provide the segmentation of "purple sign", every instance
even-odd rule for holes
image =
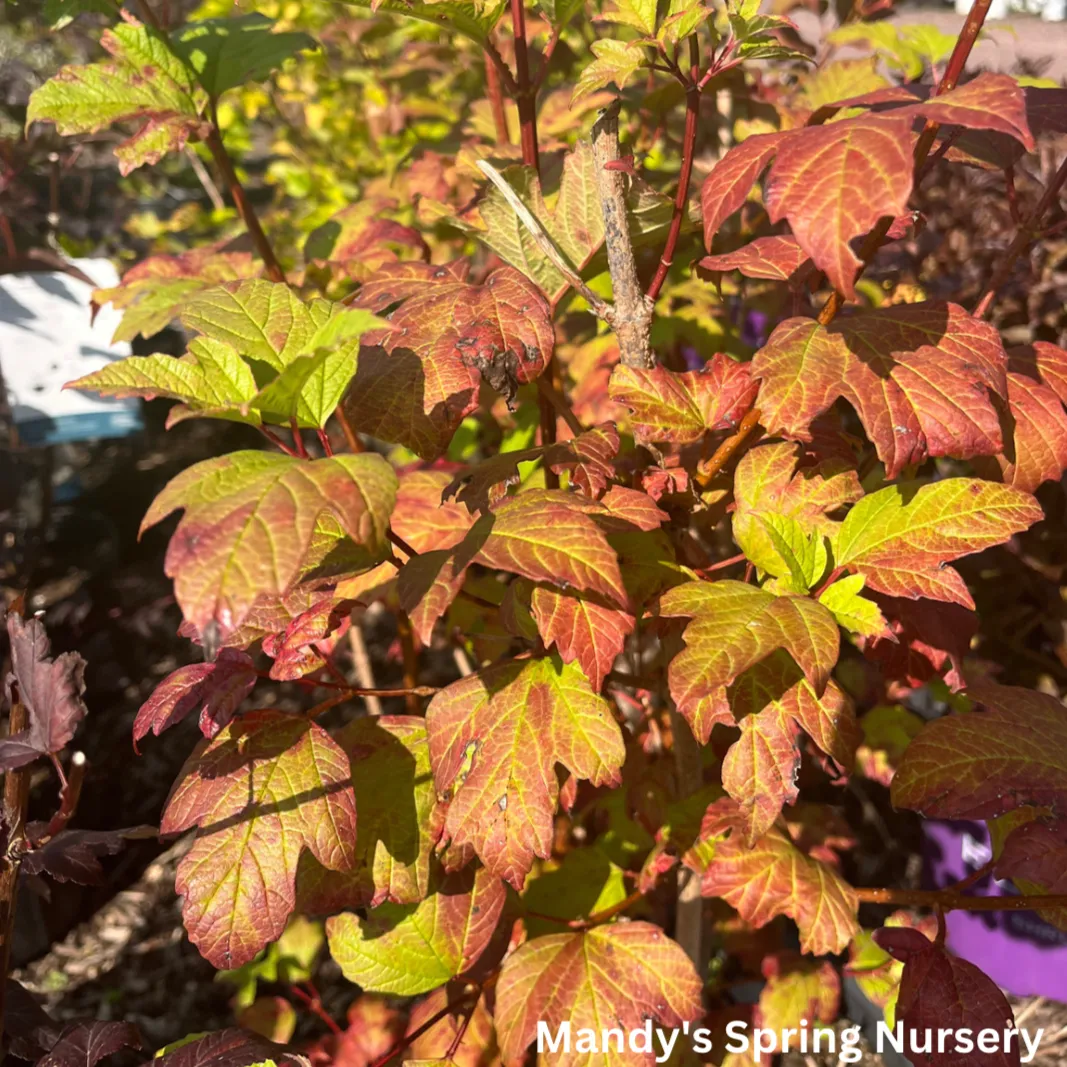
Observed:
[[[1033,911],[1001,912],[974,912],[952,911],[946,916],[947,946],[958,955],[979,967],[1006,991],[1018,996],[1038,995],[1067,1002],[1067,933],[1046,922]],[[943,888],[964,878],[988,862],[992,855],[987,828],[982,822],[940,822],[931,820],[924,823],[926,835],[925,880],[930,888]],[[976,886],[972,892],[989,896],[1018,895],[1011,883],[987,878]]]

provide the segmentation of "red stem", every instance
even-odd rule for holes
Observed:
[[[961,910],[966,911],[1017,911],[1067,908],[1067,894],[1024,896],[976,897],[963,896],[948,890],[924,890],[865,888],[858,888],[853,890],[860,902],[885,904],[908,907],[940,908],[945,911]]]
[[[260,424],[259,430],[268,440],[287,455],[295,458],[299,458],[298,454],[293,448],[288,445],[276,434],[266,426]]]
[[[686,110],[681,169],[670,226],[664,249],[654,277],[647,291],[647,295],[652,302],[657,299],[671,267],[686,210],[695,150],[700,101],[699,76],[699,44],[695,35],[689,38],[690,75],[686,90]]]
[[[816,600],[824,593],[826,589],[836,581],[845,570],[844,566],[838,566],[833,569],[822,584],[811,594]]]
[[[536,123],[536,88],[530,80],[528,49],[526,38],[524,0],[511,0],[511,11],[513,24],[516,73],[516,101],[519,114],[523,163],[534,168],[539,172],[539,156]]]
[[[485,51],[485,68],[487,95],[490,102],[498,144],[506,145],[511,143],[508,127],[502,85],[499,71],[490,53]]]
[[[325,429],[319,428],[317,433],[321,446],[326,457],[332,457],[334,453],[329,437]]]

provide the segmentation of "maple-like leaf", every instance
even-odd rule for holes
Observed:
[[[692,849],[685,856],[684,863],[701,874],[703,896],[724,898],[746,922],[758,927],[785,913],[799,926],[801,951],[817,955],[841,952],[859,928],[856,919],[858,903],[854,892],[829,865],[803,851],[782,831],[774,827],[750,849],[745,845],[742,819],[733,800],[725,798],[713,803],[706,812],[700,834],[704,850]]]
[[[599,1035],[602,1027],[609,1024],[627,1034],[643,1027],[647,1018],[670,1030],[696,1020],[702,1013],[700,979],[685,953],[657,927],[643,921],[600,926],[584,932],[553,934],[528,941],[506,959],[497,985],[495,1020],[504,1063],[510,1066],[523,1062],[527,1047],[537,1038],[538,1023],[545,1022],[553,1035],[564,1021],[576,1032],[588,1027]],[[635,1052],[611,1042],[598,1056],[576,1050],[556,1054],[553,1059],[563,1067],[596,1062],[608,1067],[646,1067],[654,1061],[655,1051]]]
[[[187,762],[165,808],[160,831],[164,834],[178,833],[195,826],[199,828],[195,842],[178,867],[175,889],[184,896],[183,918],[191,940],[215,967],[235,967],[248,962],[266,945],[280,936],[294,907],[297,863],[304,848],[329,870],[350,870],[355,860],[355,807],[347,755],[325,731],[304,716],[257,710],[230,723],[213,740],[202,742]]]
[[[624,89],[635,73],[649,62],[642,51],[634,42],[624,42],[606,38],[592,42],[589,48],[595,58],[581,71],[572,95],[573,103],[609,85]]]
[[[173,255],[151,255],[126,271],[117,286],[93,290],[92,301],[95,308],[109,303],[124,314],[111,340],[115,342],[132,340],[139,335],[146,339],[158,333],[178,317],[186,302],[194,294],[223,283],[254,277],[261,269],[249,252],[225,251],[220,244],[212,244]]]
[[[440,1063],[439,1055],[444,1050],[453,1051],[449,1062],[454,1067],[499,1067],[499,1057],[492,1017],[484,995],[478,1001],[472,1011],[467,1009],[462,998],[462,991],[456,991],[454,985],[436,990],[414,1005],[409,1018],[408,1036],[411,1041],[405,1063],[410,1067],[413,1062]],[[433,1019],[438,1018],[448,1007],[455,1007],[453,1011],[439,1018],[436,1024],[430,1025]]]
[[[46,874],[60,882],[73,882],[83,885],[102,885],[106,875],[97,857],[115,854],[122,850],[128,840],[153,838],[158,835],[152,827],[141,827],[115,831],[61,830],[38,846],[37,841],[48,833],[47,823],[30,823],[27,827],[27,835],[33,848],[23,855],[20,870],[29,875]]]
[[[315,50],[318,46],[314,39],[302,32],[272,32],[276,24],[262,14],[251,14],[189,21],[169,37],[172,49],[195,74],[199,83],[214,100],[225,91],[255,81],[262,81],[287,58],[302,50]]]
[[[792,236],[768,236],[754,239],[733,252],[707,256],[697,262],[697,269],[711,273],[713,277],[727,271],[736,270],[746,277],[787,282],[791,285],[798,285],[807,277],[813,266],[808,255]]]
[[[857,751],[857,772],[888,788],[905,753],[911,742],[923,728],[924,720],[901,705],[878,705],[862,716],[860,724],[863,735],[863,742]]]
[[[315,537],[323,523],[347,536],[355,570],[378,563],[387,553],[386,529],[396,494],[396,476],[384,459],[374,454],[345,455],[312,461],[248,450],[196,463],[171,480],[153,502],[141,525],[144,531],[180,507],[185,512],[169,544],[164,568],[175,581],[175,595],[186,619],[200,630],[213,621],[225,632],[240,625],[259,595],[285,595],[300,575]]]
[[[507,7],[506,0],[352,0],[355,6],[369,8],[375,11],[399,15],[427,22],[438,28],[444,24],[483,47],[489,42],[489,35]]]
[[[501,664],[459,680],[437,694],[429,704],[426,717],[432,767],[438,794],[451,796],[443,833],[456,846],[471,846],[490,872],[521,888],[535,857],[547,858],[551,852],[553,819],[559,794],[557,764],[597,785],[617,784],[624,755],[623,739],[607,702],[593,692],[579,668],[550,658]]]
[[[660,600],[661,615],[691,619],[684,632],[685,649],[671,660],[667,673],[671,696],[701,741],[706,743],[715,722],[733,725],[726,690],[742,673],[778,649],[785,649],[800,667],[818,697],[822,695],[838,657],[840,633],[832,615],[823,606],[805,597],[778,596],[742,582],[728,580],[713,582],[689,582],[669,590]]]
[[[1063,808],[1067,800],[1067,711],[1057,698],[1036,691],[984,682],[970,686],[968,692],[979,709],[971,713],[950,715],[928,723],[908,747],[892,784],[893,805],[916,810],[931,818],[989,819],[1024,806]]]
[[[0,739],[0,771],[8,772],[31,762],[41,756],[58,753],[71,741],[78,726],[88,711],[82,699],[85,690],[84,675],[85,661],[76,653],[69,652],[50,658],[50,643],[42,623],[36,618],[23,619],[13,612],[7,616],[6,627],[10,645],[11,673],[3,684],[9,700],[17,699],[24,707],[28,720],[27,729]]]
[[[300,861],[297,884],[300,911],[315,914],[333,914],[346,909],[368,906],[374,908],[388,901],[398,905],[417,904],[428,895],[430,884],[430,857],[435,840],[437,799],[432,778],[425,721],[414,716],[375,716],[354,720],[337,733],[336,740],[349,757],[359,822],[355,864],[350,871],[327,870],[306,853]]]
[[[390,264],[364,283],[355,306],[376,312],[400,305],[389,317],[392,329],[383,335],[369,334],[364,341],[356,375],[346,400],[346,411],[358,430],[406,446],[427,460],[441,455],[463,418],[477,408],[479,384],[483,379],[510,402],[520,384],[536,379],[552,356],[554,339],[549,306],[537,286],[511,267],[495,269],[481,285],[466,281],[469,265],[463,260],[442,267],[414,262]]]
[[[891,643],[897,640],[879,606],[875,601],[861,595],[866,580],[860,573],[845,576],[827,587],[818,597],[819,602],[829,609],[840,626],[852,633],[867,638],[881,638]]]
[[[562,660],[566,663],[577,661],[595,691],[599,691],[635,624],[634,616],[613,606],[599,603],[593,598],[574,595],[545,586],[537,586],[531,595],[531,610],[539,633],[546,647],[556,646]]]
[[[959,572],[946,565],[951,561],[1005,541],[1044,518],[1037,500],[1020,490],[975,479],[953,478],[929,484],[900,483],[867,495],[851,509],[838,534],[835,559],[837,565],[852,568],[865,577],[868,588],[894,596],[940,600],[973,608],[974,602]]]
[[[200,709],[199,726],[205,737],[212,737],[231,720],[239,705],[255,686],[257,677],[253,662],[246,653],[232,649],[221,649],[215,661],[187,665],[171,673],[158,684],[150,698],[139,709],[133,728],[134,742],[139,741],[150,731],[157,736],[164,730],[182,720],[199,705]]]
[[[410,905],[384,904],[369,911],[365,919],[347,911],[326,921],[330,952],[346,979],[369,991],[409,996],[431,991],[470,969],[489,946],[506,900],[505,884],[485,870],[469,868],[443,877],[422,902]]]
[[[112,62],[64,67],[50,80],[31,94],[27,111],[27,122],[52,121],[60,134],[92,133],[116,122],[143,121],[141,129],[115,149],[123,175],[144,164],[157,162],[167,152],[181,149],[191,135],[199,133],[208,97],[196,82],[193,71],[172,52],[161,32],[130,21],[104,31],[100,44],[112,55]]]
[[[295,617],[282,632],[271,634],[263,639],[262,650],[274,660],[269,673],[271,678],[277,680],[291,680],[303,677],[325,666],[328,655],[348,629],[356,600],[329,594],[307,611]]]
[[[703,219],[707,248],[724,220],[742,205],[759,175],[774,156],[763,194],[771,222],[787,219],[799,244],[841,293],[851,298],[855,295],[854,280],[859,263],[850,241],[867,233],[882,216],[902,216],[911,193],[913,178],[913,126],[917,118],[1010,134],[1030,148],[1034,142],[1027,123],[1022,90],[1010,77],[984,74],[963,86],[923,102],[905,93],[877,94],[868,102],[908,104],[877,114],[870,112],[830,123],[751,137],[730,152],[711,170],[702,193]]]
[[[797,777],[800,766],[798,734],[802,729],[842,772],[852,768],[861,734],[850,698],[831,680],[820,698],[791,658],[781,649],[744,673],[729,693],[730,709],[740,728],[741,737],[732,744],[723,759],[721,776],[724,789],[738,804],[745,825],[746,841],[751,845],[772,827],[784,805],[798,799]]]
[[[493,512],[479,520],[456,550],[457,561],[462,568],[472,560],[490,568],[516,573],[536,582],[541,581],[605,598],[608,602],[623,605],[627,600],[617,556],[594,517],[601,509],[594,503],[559,490],[532,490],[506,500]]]
[[[707,431],[734,428],[751,406],[759,386],[751,378],[749,365],[737,362],[722,353],[715,353],[702,370],[693,372],[675,372],[657,365],[649,370],[617,365],[611,375],[609,394],[614,401],[629,409],[634,432],[639,441],[660,441],[682,444],[700,440]]]
[[[790,572],[789,562],[783,554],[783,536],[795,538],[798,532],[809,545],[814,558],[825,538],[834,538],[841,524],[831,514],[864,495],[856,472],[843,461],[828,459],[797,469],[802,453],[800,446],[782,442],[759,444],[747,452],[737,464],[734,482],[735,509],[732,521],[733,537],[748,559],[764,572],[780,575]]]
[[[762,382],[757,402],[767,432],[810,441],[812,421],[842,396],[855,408],[891,479],[907,465],[920,463],[928,456],[969,457],[999,453],[1003,447],[999,416],[991,397],[1007,398],[1007,358],[996,330],[953,304],[930,303],[893,306],[840,315],[828,328],[811,319],[793,318],[781,323],[752,361],[752,374]]]
[[[976,1035],[987,1027],[1001,1034],[1006,1026],[1012,1026],[1013,1014],[1007,999],[990,978],[970,962],[950,954],[941,944],[932,942],[918,930],[901,927],[884,927],[873,934],[876,943],[903,964],[896,1010],[909,1049],[926,1047],[926,1035],[943,1030],[951,1034],[969,1033]],[[909,1056],[916,1067],[961,1067],[979,1062],[990,1067],[1018,1067],[1020,1061],[1019,1044],[1016,1036],[1009,1051],[1001,1044],[998,1051],[984,1052],[978,1058],[972,1053],[933,1050],[928,1054],[910,1051]]]

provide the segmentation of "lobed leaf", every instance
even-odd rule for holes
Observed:
[[[837,542],[836,563],[862,573],[869,588],[894,596],[941,600],[973,608],[974,603],[961,575],[948,562],[1007,540],[1044,517],[1035,498],[1014,488],[966,478],[953,478],[931,484],[901,483],[868,495],[853,507],[842,524]]]
[[[630,410],[633,430],[639,441],[661,441],[683,444],[700,440],[707,431],[734,428],[751,406],[758,387],[752,380],[748,364],[739,363],[720,353],[715,353],[701,371],[676,373],[658,365],[648,369],[617,365],[610,376],[609,393],[612,399]]]
[[[800,667],[817,695],[822,695],[838,657],[839,631],[832,615],[822,606],[808,598],[776,595],[738,581],[727,580],[714,582],[692,581],[669,590],[660,598],[661,615],[691,619],[684,632],[685,648],[671,660],[667,675],[672,700],[704,744],[716,722],[733,725],[726,689],[744,672],[778,649],[785,649]]]
[[[356,812],[347,756],[323,729],[304,716],[257,710],[227,725],[213,740],[201,742],[187,762],[164,810],[160,833],[173,834],[198,826],[196,840],[177,868],[176,889],[184,897],[183,917],[190,939],[215,967],[241,967],[282,933],[296,903],[295,884],[298,860],[305,848],[329,870],[349,870],[354,862]]]
[[[589,1028],[599,1034],[607,1020],[625,1034],[641,1028],[649,1017],[665,1028],[680,1028],[683,1023],[693,1022],[702,1015],[700,979],[682,949],[655,926],[644,922],[600,926],[580,933],[558,933],[528,941],[506,959],[497,985],[495,1019],[504,1064],[520,1064],[529,1045],[535,1040],[539,1022],[545,1021],[553,1035],[561,1023],[569,1022],[573,1031]],[[651,1055],[620,1050],[611,1042],[608,1049],[595,1058],[606,1067],[644,1067]],[[555,1056],[562,1067],[591,1062],[589,1054],[575,1050]]]
[[[348,538],[355,570],[379,562],[387,553],[386,530],[396,493],[396,476],[382,457],[368,453],[305,461],[282,455],[248,451],[199,462],[172,479],[157,497],[143,520],[142,531],[152,526],[180,507],[185,513],[169,543],[165,572],[175,580],[175,594],[187,621],[200,630],[214,621],[224,633],[241,625],[259,595],[286,595],[299,577],[321,523],[330,520]]]
[[[452,684],[432,698],[426,716],[431,762],[438,794],[451,796],[443,833],[457,847],[471,846],[490,872],[520,889],[536,857],[547,858],[551,853],[553,820],[559,793],[556,766],[560,763],[575,776],[599,785],[617,784],[624,755],[623,739],[606,701],[594,693],[579,668],[551,659],[516,661],[488,668]]]
[[[460,422],[477,407],[479,384],[483,379],[510,402],[520,385],[539,376],[553,353],[554,339],[549,306],[535,285],[511,267],[498,268],[479,286],[466,281],[467,264],[459,261],[444,267],[410,261],[386,266],[362,286],[356,306],[376,312],[401,304],[390,316],[391,331],[383,337],[369,335],[361,352],[358,369],[346,402],[346,412],[360,431],[406,446],[425,459],[434,459],[443,452]]]
[[[691,850],[685,857],[686,864],[701,874],[703,896],[720,897],[736,909],[743,920],[759,928],[783,913],[793,919],[800,929],[800,950],[815,955],[842,952],[859,928],[856,919],[858,903],[854,892],[830,866],[801,851],[781,830],[772,829],[749,849],[743,842],[743,828],[734,802],[726,797],[709,806],[700,833],[701,841],[714,847],[702,854]]]
[[[798,286],[813,268],[807,254],[792,236],[768,236],[754,239],[736,250],[728,253],[706,256],[697,262],[698,269],[717,275],[727,271],[736,270],[746,277],[785,282]]]

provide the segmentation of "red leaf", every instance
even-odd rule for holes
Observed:
[[[723,254],[707,256],[697,262],[698,269],[718,274],[725,271],[736,270],[746,277],[789,282],[796,285],[806,276],[812,267],[810,260],[795,238],[790,236],[770,236],[755,239],[735,251]]]
[[[0,740],[0,771],[9,771],[22,766],[43,755],[57,753],[69,743],[88,710],[80,697],[84,691],[84,660],[75,653],[65,653],[53,659],[49,657],[50,645],[43,625],[37,618],[25,619],[10,613],[6,619],[13,673],[6,682],[9,698],[22,702],[28,717],[28,729]]]
[[[1011,1051],[1003,1051],[1004,1028],[1012,1026],[1013,1015],[1009,1003],[993,982],[974,965],[951,955],[942,946],[930,941],[919,930],[900,927],[884,927],[874,933],[875,942],[896,959],[904,963],[896,1010],[905,1034],[905,1050],[914,1067],[1018,1067],[1020,1060],[1017,1036],[1013,1039]],[[953,1051],[962,1030],[976,1035],[986,1027],[1001,1034],[1000,1051],[991,1053],[972,1050],[966,1053]],[[950,1036],[946,1051],[936,1052],[938,1037],[944,1031]],[[933,1049],[928,1043],[932,1034]]]
[[[154,1067],[251,1067],[255,1064],[270,1061],[285,1067],[306,1067],[306,1061],[285,1048],[249,1031],[236,1028],[222,1030],[195,1037],[152,1061]]]
[[[774,155],[786,134],[780,133],[753,135],[729,151],[715,166],[703,185],[701,199],[705,244],[710,251],[713,238],[725,220],[742,206],[758,177]]]
[[[37,1067],[92,1067],[101,1060],[124,1048],[141,1049],[143,1045],[139,1031],[131,1023],[88,1021],[71,1023],[64,1027],[57,1040],[48,1053],[37,1062]]]
[[[290,680],[302,677],[322,667],[326,662],[320,646],[333,645],[347,630],[356,600],[328,597],[293,620],[281,635],[269,635],[263,642],[263,651],[274,659],[269,676],[276,680]]]
[[[83,885],[101,885],[104,880],[104,871],[98,860],[98,856],[113,855],[124,849],[127,840],[137,838],[153,838],[158,835],[153,828],[145,827],[129,830],[109,831],[61,830],[39,847],[34,847],[22,856],[21,871],[33,875],[46,873],[59,882],[73,882]],[[31,840],[46,829],[46,823],[30,823],[26,832]]]
[[[1067,808],[1067,709],[1055,698],[1036,691],[984,682],[970,686],[967,693],[976,701],[977,711],[965,714],[952,714],[928,723],[908,747],[891,786],[893,806],[915,809],[930,818],[988,819],[1024,806]]]
[[[158,684],[152,695],[139,710],[133,726],[134,742],[140,741],[150,730],[156,737],[164,730],[184,719],[195,707],[200,706],[199,726],[205,737],[212,737],[232,719],[238,707],[255,686],[257,676],[253,662],[245,652],[223,647],[214,661],[185,666],[171,673]]]
[[[346,409],[359,431],[407,446],[425,459],[434,459],[443,452],[462,419],[477,407],[479,385],[482,378],[510,402],[519,385],[540,375],[553,353],[554,339],[549,305],[536,285],[510,266],[495,270],[481,286],[466,282],[468,264],[460,260],[445,267],[410,261],[386,266],[364,284],[354,305],[378,312],[400,303],[390,318],[392,329],[381,336],[365,334],[356,375],[347,395]]]

